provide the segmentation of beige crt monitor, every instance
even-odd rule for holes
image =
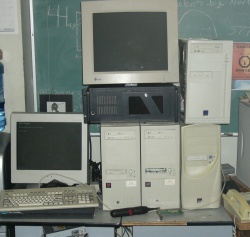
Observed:
[[[88,167],[88,125],[84,124],[83,117],[85,115],[78,113],[40,113],[36,112],[32,113],[18,112],[11,113],[11,183],[34,184],[47,183],[56,180],[70,185],[89,182]]]
[[[220,164],[220,125],[206,124],[201,125],[194,125],[182,126],[181,131],[182,164],[181,177],[181,201],[183,209],[216,208],[218,208],[220,205],[221,179]]]
[[[179,83],[178,50],[178,4],[177,0],[143,0],[109,1],[105,1],[82,1],[81,7],[82,19],[83,85],[118,84],[158,83]]]

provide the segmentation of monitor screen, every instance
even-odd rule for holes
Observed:
[[[68,184],[83,183],[88,183],[88,156],[87,143],[88,139],[87,129],[87,125],[83,123],[83,114],[63,113],[13,113],[11,116],[11,177],[12,183],[47,183],[53,180],[57,180]]]
[[[137,0],[119,1],[110,0],[106,1],[82,1],[82,40],[83,62],[83,84],[127,84],[150,83],[166,83],[179,82],[178,65],[178,33],[177,10],[177,2],[173,0],[158,0],[154,1],[148,0]]]
[[[93,20],[94,52],[94,71],[97,72],[122,71],[139,71],[162,70],[168,70],[167,45],[167,12],[117,12],[115,13],[93,13]]]

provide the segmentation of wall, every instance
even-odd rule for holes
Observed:
[[[3,59],[2,61],[5,67],[4,80],[5,105],[6,113],[7,124],[4,132],[10,132],[10,114],[14,111],[25,111],[25,97],[24,84],[23,61],[22,37],[21,22],[21,18],[20,1],[16,0],[17,4],[18,18],[18,34],[0,34],[0,48],[3,52]]]
[[[235,174],[237,171],[237,148],[238,136],[222,136],[221,139],[221,162],[222,164],[227,163],[234,167],[235,169]]]

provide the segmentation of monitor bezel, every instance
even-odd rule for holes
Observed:
[[[69,185],[76,184],[85,184],[89,183],[88,166],[88,128],[87,124],[84,124],[84,118],[83,114],[73,113],[42,113],[36,112],[32,113],[18,112],[13,112],[11,115],[11,182],[15,184],[17,183],[30,184],[39,184],[48,183],[54,180],[65,183]],[[64,122],[75,123],[73,122],[81,123],[82,133],[82,142],[82,151],[81,149],[82,159],[81,166],[79,170],[18,170],[17,167],[17,122]]]
[[[178,5],[176,0],[132,0],[122,1],[108,0],[106,1],[84,1],[81,3],[82,19],[82,46],[83,68],[83,84],[86,85],[111,84],[123,84],[127,85],[131,84],[152,83],[179,83],[178,46]],[[108,13],[111,12],[166,12],[167,14],[168,55],[168,70],[156,71],[132,71],[110,72],[94,72],[94,57],[93,34],[93,21],[92,17],[93,13]]]

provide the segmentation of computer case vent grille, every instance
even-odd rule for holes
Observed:
[[[109,95],[105,96],[106,95],[100,95],[102,96],[97,96],[96,100],[97,102],[96,106],[98,116],[99,115],[114,115],[118,114],[117,105],[117,96],[113,96]]]

